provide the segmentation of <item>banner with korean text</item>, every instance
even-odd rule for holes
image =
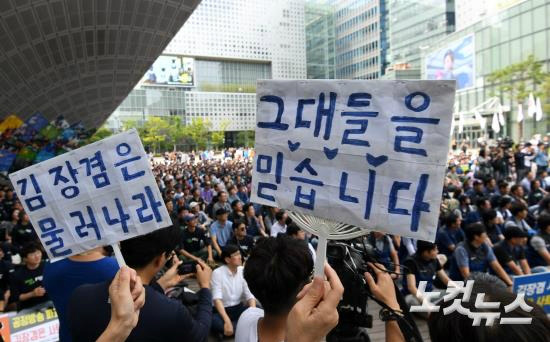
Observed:
[[[10,178],[20,200],[50,258],[67,257],[97,247],[111,244],[165,227],[172,223],[152,173],[146,154],[136,131],[130,130],[83,147],[10,174]]]
[[[321,80],[287,81],[266,80],[258,82],[257,99],[256,154],[253,167],[252,202],[279,207],[364,228],[426,240],[434,241],[435,237],[448,151],[456,81],[399,81]]]

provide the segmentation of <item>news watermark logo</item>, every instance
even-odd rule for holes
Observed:
[[[480,326],[482,321],[485,320],[485,326],[492,326],[498,320],[498,324],[531,324],[532,318],[520,317],[500,317],[502,312],[496,311],[473,311],[462,306],[462,302],[468,302],[472,299],[471,294],[475,280],[468,280],[465,285],[463,281],[450,281],[443,297],[442,298],[443,302],[453,301],[452,304],[443,309],[443,314],[448,315],[455,312],[468,317],[473,320],[472,326]],[[418,295],[422,300],[422,305],[412,305],[409,312],[421,312],[428,313],[440,311],[440,306],[433,303],[441,299],[442,293],[437,291],[431,292],[426,292],[427,281],[420,281],[418,289]],[[529,306],[525,301],[525,292],[519,292],[514,301],[504,307],[504,312],[508,313],[519,308],[526,312],[532,311],[533,307]],[[478,293],[475,299],[475,308],[479,310],[495,310],[500,309],[501,302],[485,302],[485,293]],[[462,298],[457,298],[458,294],[462,294]]]

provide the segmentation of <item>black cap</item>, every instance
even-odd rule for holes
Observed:
[[[515,225],[509,225],[509,226],[505,228],[504,235],[506,240],[508,240],[514,238],[524,238],[528,237],[528,234],[523,230],[517,226]]]
[[[221,208],[217,210],[216,211],[216,216],[222,215],[230,212],[226,210],[227,209]]]

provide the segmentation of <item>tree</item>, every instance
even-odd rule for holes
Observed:
[[[150,117],[145,123],[143,127],[144,131],[144,135],[141,137],[144,143],[152,145],[154,153],[161,150],[166,150],[166,145],[162,144],[167,140],[169,133],[169,125],[168,121],[163,118],[159,117]]]
[[[248,131],[241,131],[236,134],[235,143],[236,146],[241,147],[250,147],[254,146],[255,138],[255,132],[252,130]]]
[[[104,126],[102,126],[89,138],[87,144],[92,143],[101,140],[110,136],[113,135],[113,132],[109,129]]]
[[[550,74],[543,71],[543,63],[536,60],[533,55],[529,55],[526,60],[513,64],[509,65],[504,68],[495,71],[487,76],[487,82],[494,85],[499,94],[502,101],[505,95],[510,101],[510,108],[513,108],[513,102],[519,103],[523,103],[531,92],[536,97],[540,97],[544,103],[549,94],[545,94],[546,86],[550,91],[550,83],[547,87],[545,83],[550,82]],[[523,133],[523,121],[520,125],[520,137]],[[493,91],[492,95],[496,95]],[[536,122],[533,124],[536,126]]]
[[[224,120],[220,123],[219,127],[220,129],[211,133],[211,141],[213,146],[218,149],[223,147],[225,139],[225,132],[230,124],[230,120]]]
[[[192,120],[191,124],[185,126],[184,132],[184,136],[190,137],[193,142],[196,150],[197,149],[203,150],[207,147],[209,131],[211,126],[210,122],[201,118],[197,118]]]

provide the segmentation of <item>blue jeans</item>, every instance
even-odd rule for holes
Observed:
[[[226,314],[227,314],[232,322],[233,326],[233,330],[235,333],[237,323],[240,316],[248,307],[241,303],[234,306],[229,307],[225,307]],[[211,329],[214,333],[219,333],[224,334],[224,320],[218,312],[214,306],[213,311]]]

